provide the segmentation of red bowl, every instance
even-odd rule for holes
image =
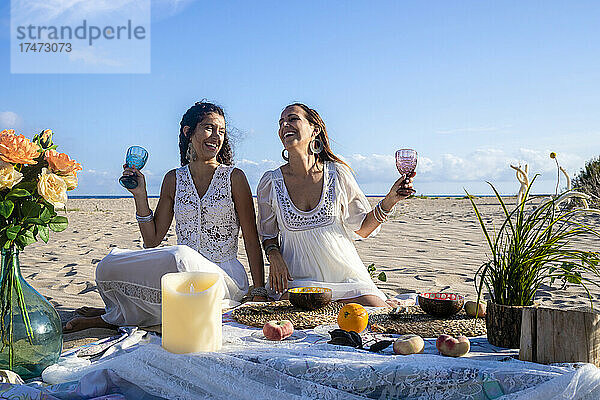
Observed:
[[[419,294],[418,299],[418,303],[423,311],[430,315],[438,317],[449,317],[459,312],[462,308],[464,304],[464,297],[455,293],[428,292]]]

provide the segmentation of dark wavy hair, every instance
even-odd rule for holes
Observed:
[[[225,113],[221,107],[208,102],[201,101],[195,103],[192,107],[187,110],[183,116],[180,124],[179,143],[181,165],[183,166],[189,163],[186,157],[187,152],[191,136],[195,130],[198,123],[200,123],[208,114],[213,113],[217,114],[225,118]],[[226,130],[221,148],[216,158],[219,163],[227,165],[233,165],[233,152],[229,140],[228,130]],[[188,133],[187,137],[183,131],[185,126],[189,126],[192,133]]]
[[[321,162],[326,161],[331,161],[340,163],[346,166],[352,170],[348,164],[343,161],[332,152],[329,142],[329,138],[326,129],[325,124],[318,112],[315,110],[302,103],[293,103],[283,108],[285,109],[289,107],[296,106],[302,108],[306,115],[307,120],[310,124],[319,128],[319,132],[317,137],[321,142],[323,146],[323,150],[317,154],[317,157]]]

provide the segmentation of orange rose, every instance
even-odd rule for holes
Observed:
[[[67,199],[67,183],[59,176],[49,171],[45,168],[43,168],[37,184],[37,188],[39,193],[44,199],[53,204],[55,208],[62,208],[65,206]]]
[[[2,130],[0,133],[0,135],[13,135],[15,134],[15,130],[13,129],[10,129],[6,130]]]
[[[33,143],[28,139],[22,135],[15,136],[14,134],[2,134],[0,137],[0,159],[6,162],[14,164],[34,164],[38,163],[34,159],[39,156],[39,146]]]
[[[52,171],[61,175],[65,175],[73,173],[76,177],[76,171],[82,170],[81,165],[74,160],[71,160],[67,154],[57,152],[56,150],[47,150],[45,153],[45,158],[48,163],[50,168]]]

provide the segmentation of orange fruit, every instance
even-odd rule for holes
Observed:
[[[367,327],[368,321],[368,313],[362,305],[354,303],[349,303],[345,305],[340,311],[337,319],[339,327],[343,330],[348,331],[352,331],[360,333]]]

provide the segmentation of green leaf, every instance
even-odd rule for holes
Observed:
[[[41,239],[46,243],[48,243],[49,239],[49,228],[46,226],[39,226],[38,228],[38,232]]]
[[[55,211],[55,209],[53,205],[44,199],[42,199],[43,206],[45,205],[46,208],[51,212],[52,216],[53,217],[57,215]]]
[[[32,231],[30,230],[25,230],[27,231],[23,231],[17,236],[16,241],[22,245],[24,247],[37,241]]]
[[[13,198],[18,198],[31,196],[31,194],[28,190],[20,188],[14,188],[6,195],[6,199]]]
[[[44,223],[48,223],[52,219],[53,215],[52,211],[48,208],[44,206],[41,207],[43,207],[42,212],[41,212],[39,217]]]
[[[581,284],[582,279],[581,274],[582,273],[577,272],[575,273],[567,276],[567,280],[569,283],[576,284]]]
[[[48,222],[46,222],[39,218],[27,218],[26,220],[25,218],[25,223],[40,225],[44,225]]]
[[[68,220],[66,217],[62,216],[54,216],[50,221],[48,226],[51,230],[55,232],[59,232],[63,231],[67,228],[68,224]]]
[[[8,218],[11,214],[14,208],[14,203],[10,200],[0,201],[0,213],[3,217]]]
[[[6,233],[8,239],[10,240],[14,240],[17,236],[22,227],[19,226],[11,226],[7,228]]]
[[[22,189],[24,189],[31,193],[34,193],[37,187],[37,183],[36,182],[28,181],[22,181],[13,187],[13,189],[17,188]]]
[[[378,279],[383,282],[386,282],[387,281],[387,277],[385,273],[386,272],[382,272],[378,275]]]
[[[23,217],[28,218],[35,218],[39,217],[42,208],[39,204],[34,201],[30,200],[24,200],[21,206],[21,210]]]

